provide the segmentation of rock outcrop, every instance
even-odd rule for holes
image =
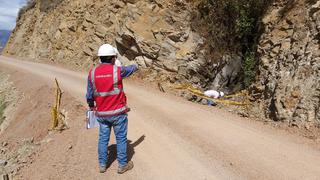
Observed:
[[[300,0],[294,1],[284,1],[275,3],[263,20],[265,27],[265,32],[261,37],[258,49],[258,53],[260,54],[259,73],[257,77],[257,82],[254,87],[254,92],[260,103],[260,109],[263,109],[265,116],[281,121],[288,121],[296,124],[302,122],[320,122],[320,46],[320,1],[312,0],[306,1]]]
[[[149,73],[148,78],[152,80],[156,78],[168,79],[172,82],[190,82],[201,87],[208,87],[221,88],[237,75],[241,66],[237,63],[233,63],[231,56],[227,55],[222,61],[209,65],[210,60],[204,57],[205,52],[202,48],[206,37],[202,37],[191,28],[192,7],[184,0],[175,1],[169,0],[143,0],[139,1],[131,0],[112,1],[79,0],[75,1],[63,0],[54,1],[46,0],[35,0],[34,3],[29,3],[29,8],[24,8],[20,15],[15,29],[3,54],[33,59],[49,59],[55,62],[64,64],[77,69],[88,69],[99,62],[96,54],[99,46],[104,43],[110,43],[117,47],[121,55],[120,60],[124,63],[137,62],[142,68],[152,69],[154,73]],[[221,75],[215,81],[216,74]],[[224,64],[232,67],[224,68]]]

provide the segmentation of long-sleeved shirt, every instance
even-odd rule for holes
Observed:
[[[87,102],[89,106],[90,107],[94,107],[94,97],[93,86],[91,81],[88,75],[87,86],[87,92],[86,96]],[[136,71],[138,70],[138,69],[137,65],[130,65],[128,66],[123,66],[119,67],[121,68],[121,76],[123,79],[130,76]],[[108,64],[107,62],[106,64]]]

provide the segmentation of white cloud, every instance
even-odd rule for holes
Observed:
[[[0,8],[0,29],[11,30],[15,27],[16,19],[19,9],[23,6],[24,6],[27,0],[0,0],[1,7]]]

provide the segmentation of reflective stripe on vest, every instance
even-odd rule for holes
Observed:
[[[97,91],[94,78],[95,76],[94,77],[95,73],[95,69],[97,68],[92,69],[91,74],[91,79],[93,87],[94,95],[95,96],[105,97],[107,96],[120,94],[123,90],[118,88],[118,75],[117,68],[118,68],[117,66],[113,66],[113,81],[114,89],[113,91],[105,92],[97,92]]]
[[[127,106],[125,106],[123,107],[115,110],[105,111],[96,111],[96,115],[99,116],[105,116],[117,114],[121,113],[127,110]]]

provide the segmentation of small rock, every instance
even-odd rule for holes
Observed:
[[[28,162],[27,159],[26,160],[25,158],[21,160],[21,164],[22,163],[24,164]]]
[[[165,92],[164,88],[162,87],[161,83],[158,83],[158,87],[161,92]]]
[[[136,57],[134,61],[140,66],[140,67],[145,68],[147,67],[145,61],[144,57],[143,56],[140,56]]]
[[[24,139],[24,143],[32,144],[34,141],[34,137],[30,137],[32,138],[28,138]]]
[[[291,124],[290,124],[292,127],[296,127],[300,128],[299,124],[296,122],[291,122]]]
[[[185,32],[174,32],[172,33],[168,36],[172,41],[177,42],[183,42],[187,40],[189,36],[190,35]]]
[[[178,70],[178,65],[177,67],[176,63],[172,62],[168,61],[170,62],[166,61],[164,61],[163,64],[165,70],[172,72],[176,72],[177,74]]]
[[[145,65],[148,67],[152,67],[153,63],[153,60],[146,57],[144,57]]]
[[[0,154],[5,154],[6,150],[4,149],[0,149]]]
[[[290,41],[286,40],[288,41],[283,42],[281,45],[281,49],[284,51],[289,51],[291,47],[291,45]]]
[[[8,144],[8,142],[3,142],[2,145],[4,147],[6,147]]]
[[[249,114],[246,112],[242,111],[238,113],[240,116],[245,117],[249,117]]]
[[[42,140],[41,143],[41,144],[45,144],[50,142],[54,140],[51,138],[46,138]]]
[[[69,150],[73,148],[74,147],[70,144],[68,147]]]
[[[299,98],[301,95],[300,91],[294,90],[296,91],[293,91],[291,92],[291,96],[294,98]]]
[[[2,160],[0,158],[0,167],[2,167],[6,166],[7,162],[8,161]]]
[[[194,101],[196,97],[197,96],[195,96],[190,93],[186,93],[184,96],[186,99],[190,101]]]
[[[202,100],[202,98],[200,97],[196,97],[196,102],[200,103]]]
[[[280,46],[275,46],[272,50],[273,53],[278,54],[280,50]]]
[[[206,105],[208,104],[208,100],[206,99],[202,99],[201,102],[201,104]]]
[[[305,127],[306,130],[310,130],[310,125],[308,124],[306,124]]]

